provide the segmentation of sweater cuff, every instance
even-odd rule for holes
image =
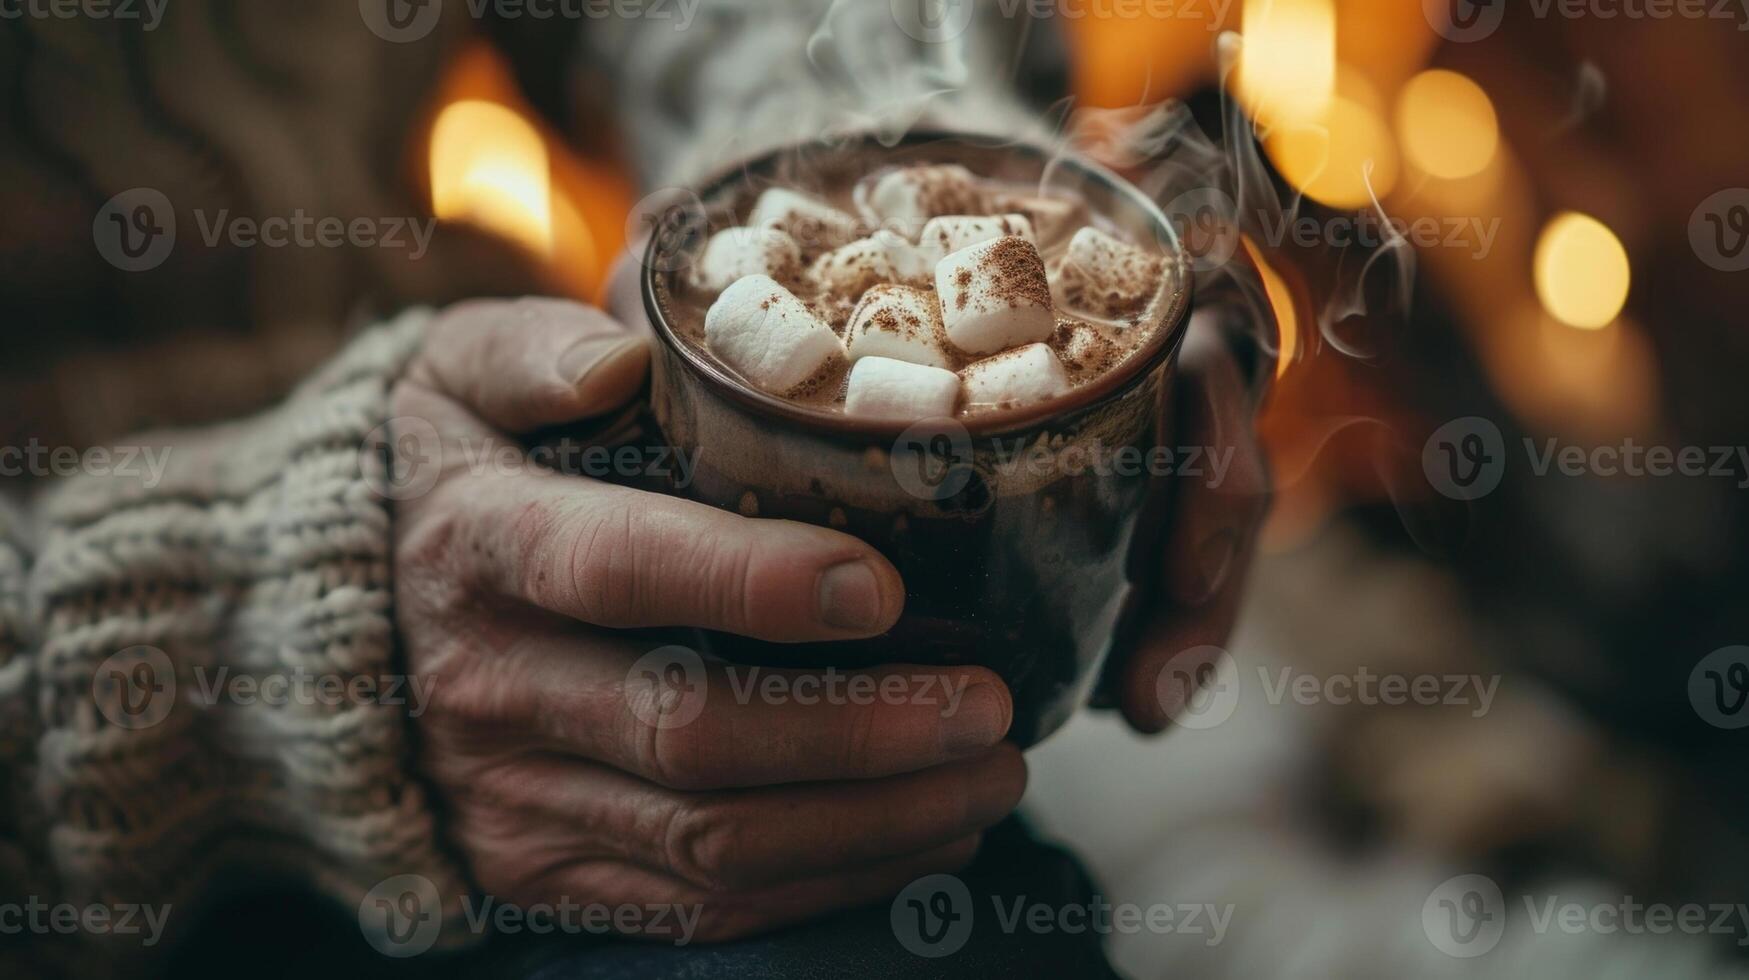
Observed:
[[[400,667],[392,620],[391,505],[372,489],[392,387],[417,350],[429,313],[420,310],[366,333],[273,411],[219,429],[157,435],[114,451],[115,472],[57,483],[38,503],[30,524],[40,537],[35,559],[14,569],[0,547],[0,603],[15,595],[5,576],[23,574],[29,612],[11,621],[0,605],[0,754],[32,724],[23,761],[35,764],[19,834],[27,842],[38,833],[61,901],[99,905],[181,905],[224,872],[292,874],[355,908],[375,884],[401,874],[418,874],[457,904],[466,887],[456,864],[439,851],[433,811],[412,773],[408,719],[423,696]],[[8,623],[28,622],[35,639],[19,639]],[[8,643],[28,653],[7,658]]]

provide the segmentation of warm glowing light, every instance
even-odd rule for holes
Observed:
[[[1336,90],[1336,14],[1333,0],[1245,0],[1243,11],[1243,39],[1236,82],[1239,97],[1254,117],[1269,124],[1284,125],[1317,119],[1327,111]]]
[[[1298,311],[1293,294],[1285,280],[1267,261],[1260,249],[1248,238],[1241,238],[1243,245],[1256,264],[1267,297],[1276,316],[1278,331],[1278,353],[1275,377],[1281,378],[1299,355]]]
[[[1433,70],[1421,73],[1409,81],[1399,95],[1396,116],[1398,133],[1407,162],[1430,176],[1445,179],[1467,178],[1483,172],[1494,158],[1500,139],[1495,109],[1486,93],[1469,78],[1451,71]]]
[[[1369,204],[1374,196],[1384,198],[1395,187],[1399,167],[1395,142],[1374,95],[1357,77],[1345,73],[1342,89],[1316,119],[1271,129],[1265,139],[1265,150],[1285,179],[1315,200],[1337,208],[1358,208]]]
[[[1631,270],[1625,247],[1610,229],[1594,218],[1568,211],[1553,218],[1543,231],[1535,251],[1534,272],[1536,289],[1543,306],[1551,316],[1570,326],[1585,329],[1601,329],[1614,321],[1623,310],[1630,290]]]
[[[541,135],[528,121],[499,103],[468,99],[446,106],[438,117],[431,135],[430,166],[433,212],[441,219],[469,222],[518,243],[541,256],[550,257],[553,251],[552,183],[547,150]]]

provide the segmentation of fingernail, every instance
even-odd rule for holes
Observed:
[[[858,631],[871,631],[883,626],[883,603],[878,576],[868,562],[858,560],[842,563],[832,567],[822,574],[818,587],[820,614],[825,624],[842,629]]]
[[[610,335],[590,338],[580,341],[569,348],[558,358],[557,367],[561,377],[570,381],[573,388],[581,388],[593,372],[603,364],[610,362],[619,352],[638,341],[622,335],[614,336]]]
[[[950,756],[962,756],[993,746],[999,742],[1006,733],[1009,721],[1003,698],[989,683],[980,683],[971,687],[963,694],[957,711],[943,716],[943,747]]]
[[[1205,602],[1217,593],[1224,585],[1235,557],[1237,542],[1236,532],[1231,529],[1224,529],[1203,542],[1197,553],[1197,565],[1201,578],[1202,591],[1194,600],[1195,605]]]

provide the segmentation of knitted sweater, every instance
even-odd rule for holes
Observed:
[[[153,912],[169,937],[182,925],[175,912],[222,870],[289,871],[354,907],[376,883],[400,874],[422,874],[454,905],[465,890],[458,867],[438,850],[432,811],[410,765],[406,686],[400,681],[391,604],[391,510],[370,487],[379,460],[371,433],[386,421],[390,387],[416,349],[427,313],[410,313],[361,337],[275,410],[222,428],[142,440],[130,466],[115,452],[109,472],[59,479],[28,506],[0,512],[0,880],[23,885],[0,892],[0,902],[104,908],[113,926],[75,930],[136,959]],[[38,951],[70,937],[42,912],[45,927],[27,928]],[[137,932],[123,932],[119,919],[131,908]]]

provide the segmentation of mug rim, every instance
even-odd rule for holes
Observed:
[[[1170,258],[1177,285],[1168,298],[1153,336],[1115,369],[1061,397],[1037,404],[953,417],[905,421],[856,417],[808,408],[787,399],[754,388],[678,336],[666,317],[657,290],[658,276],[663,274],[656,256],[659,236],[652,236],[645,248],[639,283],[646,314],[662,342],[719,393],[762,416],[774,416],[787,423],[817,433],[892,441],[917,424],[951,422],[962,427],[970,437],[990,437],[1031,429],[1121,396],[1150,376],[1154,368],[1173,355],[1186,331],[1195,283],[1183,247],[1175,247]],[[969,131],[923,129],[910,131],[890,146],[877,140],[872,132],[856,133],[846,141],[874,142],[884,149],[952,141],[966,143],[996,139],[1082,173],[1130,202],[1177,246],[1175,230],[1159,207],[1130,181],[1083,155],[1050,148],[1030,139],[1005,139]],[[698,197],[707,201],[732,181],[767,170],[774,161],[816,144],[817,140],[784,144],[725,167],[699,184]]]

